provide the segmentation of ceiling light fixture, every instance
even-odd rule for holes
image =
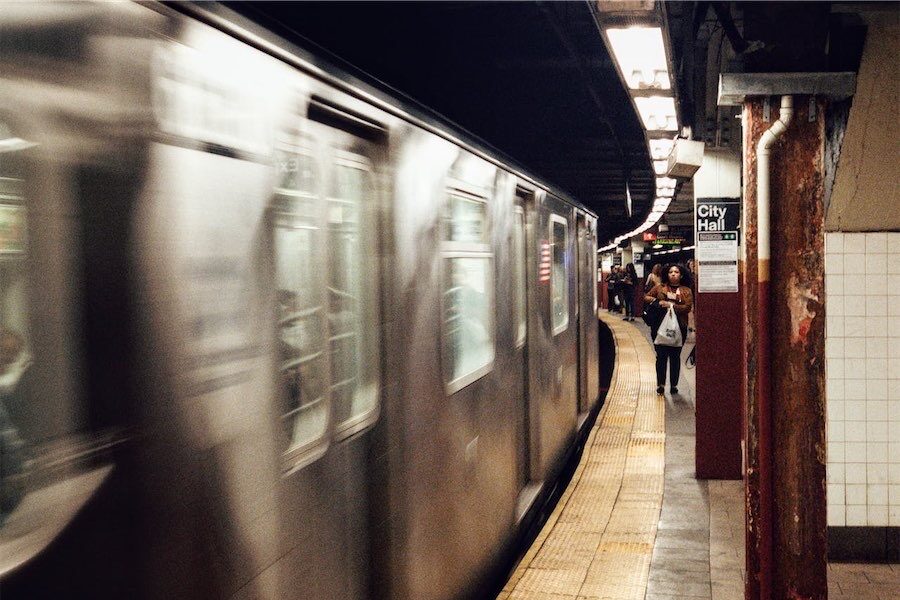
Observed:
[[[666,160],[674,147],[674,140],[670,139],[650,139],[649,143],[651,158],[655,160]]]
[[[670,97],[654,96],[648,97],[635,97],[634,101],[645,128],[649,131],[677,131],[679,128],[676,113],[674,98]]]
[[[667,177],[657,177],[656,182],[657,188],[666,189],[675,189],[677,182],[675,179]]]
[[[660,160],[654,160],[653,162],[655,174],[661,176],[666,174],[668,166],[667,160],[664,159]]]
[[[630,27],[628,28],[609,28],[606,32],[613,54],[630,89],[635,90],[671,90],[671,85],[661,27]]]

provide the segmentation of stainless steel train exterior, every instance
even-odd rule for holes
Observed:
[[[445,598],[477,596],[542,489],[553,484],[563,457],[597,401],[596,216],[438,124],[355,82],[222,10],[131,4],[7,4],[0,12],[0,445],[0,594],[5,598]]]

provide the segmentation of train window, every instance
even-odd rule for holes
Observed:
[[[345,437],[366,426],[376,414],[379,384],[379,326],[377,301],[378,277],[376,227],[365,217],[372,204],[365,201],[372,196],[373,185],[370,165],[362,157],[347,154],[338,156],[332,178],[332,189],[329,195],[328,218],[330,254],[328,277],[331,384],[331,395],[335,413],[337,437]]]
[[[556,335],[566,330],[569,322],[568,305],[568,267],[566,250],[568,242],[567,237],[568,224],[564,218],[552,213],[550,222],[551,230],[552,260],[551,285],[551,311],[553,334]]]
[[[492,265],[491,256],[450,256],[445,258],[444,317],[444,356],[448,387],[455,391],[467,385],[490,370],[494,356],[494,345],[491,314],[493,306],[491,290],[493,279],[491,272]]]
[[[474,244],[487,244],[486,211],[486,206],[483,200],[455,193],[450,195],[447,210],[445,214],[446,240],[450,242]]]
[[[525,220],[524,209],[520,206],[516,206],[514,215],[512,264],[514,293],[514,309],[516,328],[516,346],[520,347],[525,343],[527,331],[526,296],[526,279],[525,268],[526,260],[525,255],[526,251],[525,238]]]
[[[81,372],[77,386],[73,368],[101,345],[87,346],[75,321],[84,314],[76,311],[67,292],[76,292],[84,281],[78,268],[89,244],[55,244],[84,224],[75,218],[87,204],[83,196],[90,168],[78,168],[64,173],[72,178],[56,179],[48,168],[47,149],[19,137],[0,120],[0,573],[5,575],[25,565],[49,546],[93,496],[112,470],[107,452],[122,440],[113,430],[101,431],[111,410],[95,398],[97,375]],[[115,196],[115,177],[99,177],[106,191]],[[48,181],[65,189],[65,194],[46,193]],[[28,112],[27,102],[16,107]]]
[[[8,516],[22,501],[26,493],[26,474],[27,463],[26,440],[33,437],[33,419],[28,412],[35,400],[28,397],[28,376],[32,362],[28,333],[28,305],[25,262],[25,209],[23,195],[23,181],[15,155],[5,154],[0,162],[0,458],[0,527],[6,522]]]
[[[451,394],[475,381],[492,370],[494,355],[494,338],[493,255],[488,240],[485,199],[454,190],[448,196],[445,217],[445,238],[443,246],[444,279],[442,301],[442,356],[447,392]]]
[[[324,302],[325,294],[322,264],[321,204],[316,193],[316,166],[311,156],[298,148],[281,150],[278,157],[279,179],[273,205],[276,295],[278,309],[280,368],[280,380],[286,408],[283,417],[290,441],[287,456],[292,463],[303,461],[326,443],[329,423],[329,410],[327,400],[325,320]]]

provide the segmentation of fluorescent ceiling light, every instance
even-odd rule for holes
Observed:
[[[639,114],[645,128],[649,131],[677,131],[678,129],[674,98],[658,96],[653,96],[649,97],[639,97],[634,99]]]
[[[653,160],[655,175],[665,175],[667,171],[668,165],[667,160]]]
[[[668,189],[674,189],[677,183],[675,179],[666,177],[657,177],[656,182],[657,188]]]
[[[626,205],[628,216],[631,217],[633,212],[632,207],[633,206],[632,202],[632,198],[630,192],[630,186],[626,180]]]
[[[624,29],[613,28],[606,31],[615,58],[630,89],[647,89],[670,90],[671,86],[661,28],[657,27],[632,27]]]
[[[663,197],[672,198],[674,195],[674,189],[670,188],[657,188],[656,193],[658,197]]]
[[[671,200],[667,199],[659,199],[654,202],[652,211],[656,211],[665,212],[669,206]]]
[[[674,140],[666,139],[651,139],[649,142],[652,160],[660,160],[667,159],[674,146]]]

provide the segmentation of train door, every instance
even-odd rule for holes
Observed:
[[[578,289],[578,297],[576,301],[578,308],[578,363],[579,367],[578,386],[578,396],[579,424],[581,419],[590,409],[590,399],[588,393],[588,330],[589,322],[593,317],[590,308],[592,296],[590,292],[591,272],[590,262],[589,231],[584,213],[578,211],[576,219],[576,241]]]
[[[571,205],[549,194],[544,196],[534,213],[534,229],[535,241],[531,247],[536,254],[531,262],[536,274],[532,294],[536,301],[532,323],[534,327],[529,329],[529,364],[532,387],[530,397],[532,404],[536,404],[539,417],[537,425],[539,471],[543,477],[552,476],[576,431],[578,410],[578,355],[576,325],[577,321],[576,306],[575,216]]]
[[[369,584],[369,431],[379,416],[381,372],[380,331],[381,325],[378,166],[382,155],[385,132],[378,124],[331,101],[315,97],[310,100],[304,131],[284,140],[279,149],[280,184],[273,203],[275,272],[284,452],[284,502],[291,539],[304,540],[290,549],[296,558],[314,566],[311,578],[287,571],[281,572],[281,587],[291,595],[308,593],[312,597],[365,597]]]
[[[584,243],[585,255],[585,292],[584,296],[585,318],[589,314],[590,318],[585,321],[585,340],[586,354],[585,358],[587,398],[589,407],[597,401],[599,394],[599,337],[597,276],[598,272],[597,255],[597,222],[595,218],[587,217]]]
[[[528,381],[528,329],[527,325],[528,313],[528,255],[526,249],[530,247],[527,241],[526,213],[533,198],[527,191],[520,188],[516,192],[512,230],[512,249],[511,247],[515,324],[515,365],[522,370],[517,384],[519,387],[516,419],[517,425],[517,484],[520,491],[525,489],[531,479],[531,426]]]

